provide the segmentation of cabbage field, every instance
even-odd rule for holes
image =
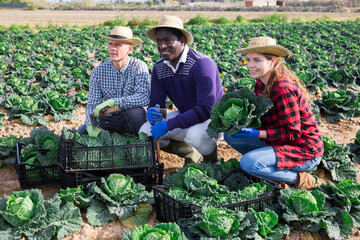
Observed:
[[[288,48],[292,54],[283,60],[302,79],[313,100],[311,104],[320,126],[325,122],[331,126],[338,126],[345,123],[359,123],[360,111],[360,34],[359,21],[344,21],[340,22],[298,22],[275,24],[213,25],[189,26],[185,27],[194,35],[193,48],[206,54],[217,63],[223,86],[228,91],[245,87],[254,88],[254,82],[246,66],[246,60],[234,50],[247,46],[251,37],[268,36],[277,39],[278,44]],[[260,212],[254,210],[234,212],[228,209],[219,210],[209,205],[193,218],[182,220],[178,224],[165,224],[157,222],[151,214],[153,226],[136,227],[132,234],[123,234],[123,239],[137,239],[151,233],[170,236],[174,239],[227,239],[279,239],[299,229],[299,222],[303,231],[330,239],[345,239],[354,238],[360,226],[360,189],[358,167],[360,163],[360,133],[358,125],[351,139],[345,143],[336,141],[333,135],[324,135],[325,151],[320,166],[312,171],[318,175],[320,169],[329,181],[313,191],[288,189],[282,190],[275,208]],[[87,27],[80,30],[67,27],[36,31],[27,30],[0,31],[0,132],[4,125],[14,121],[32,127],[49,126],[53,122],[61,124],[78,118],[77,110],[86,107],[90,76],[94,67],[108,59],[107,42],[99,35],[107,35],[112,28],[100,27]],[[31,239],[71,238],[77,234],[80,239],[95,239],[85,237],[84,222],[93,226],[101,226],[109,232],[116,223],[128,226],[141,225],[145,222],[138,215],[149,216],[153,202],[152,194],[147,194],[142,186],[135,184],[131,179],[115,176],[98,187],[93,183],[88,192],[81,188],[65,190],[46,201],[37,189],[7,195],[0,191],[0,239],[17,239],[24,235]],[[198,204],[198,195],[222,196],[221,201],[229,189],[217,183],[220,178],[214,172],[230,172],[224,167],[215,171],[203,166],[184,169],[184,175],[165,181],[174,196]],[[132,56],[145,61],[150,71],[159,57],[155,43],[145,37],[146,27],[135,27],[132,32],[143,40],[143,45],[135,46]],[[13,164],[15,155],[15,143],[24,138],[2,132],[0,139],[0,169]],[[236,197],[226,195],[226,199],[238,199],[251,193],[236,189]],[[42,138],[34,136],[32,144],[43,144],[49,137]],[[59,141],[59,136],[50,131],[51,140]],[[186,175],[183,183],[176,183]],[[199,183],[205,183],[204,187],[198,187]],[[114,219],[123,218],[121,223]]]

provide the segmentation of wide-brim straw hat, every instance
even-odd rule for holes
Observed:
[[[251,39],[248,46],[246,48],[238,49],[237,48],[236,52],[244,54],[251,53],[257,53],[270,54],[274,55],[278,57],[282,57],[286,56],[291,53],[290,52],[289,50],[283,47],[276,44],[276,40],[272,38],[268,37],[257,37]]]
[[[190,45],[193,41],[193,37],[191,33],[184,29],[182,20],[178,17],[176,16],[164,15],[160,20],[157,25],[156,27],[148,29],[146,32],[147,37],[152,40],[156,42],[156,30],[160,28],[172,28],[176,29],[180,31],[185,35],[186,39],[186,44]]]
[[[131,29],[127,27],[121,27],[115,26],[111,31],[109,36],[101,35],[100,36],[107,40],[112,40],[127,43],[129,43],[133,45],[138,45],[142,43],[142,40],[138,38],[134,37]]]

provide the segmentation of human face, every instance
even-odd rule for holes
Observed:
[[[120,41],[109,40],[108,43],[108,48],[110,60],[112,61],[113,65],[116,69],[119,69],[125,65],[128,54],[130,54],[133,49],[133,45],[132,45],[128,43],[118,42]]]
[[[251,74],[254,79],[260,79],[266,85],[270,77],[272,69],[276,60],[276,57],[274,57],[270,60],[267,59],[263,54],[255,53],[249,53],[245,56],[247,56],[247,66]]]
[[[185,37],[181,37],[180,40],[174,33],[168,29],[161,29],[161,28],[157,30],[156,34],[156,38],[157,48],[160,54],[163,59],[168,61],[175,67],[178,62],[180,58],[185,46]]]

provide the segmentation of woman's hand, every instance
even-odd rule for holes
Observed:
[[[253,128],[242,128],[240,132],[232,134],[231,136],[235,138],[259,138],[260,132],[260,130],[257,130]]]

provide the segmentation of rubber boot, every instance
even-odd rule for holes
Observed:
[[[316,179],[310,174],[306,172],[298,172],[298,177],[292,185],[294,188],[299,189],[310,189],[314,188],[316,183]]]
[[[162,150],[169,153],[175,154],[180,157],[185,159],[185,161],[184,166],[185,166],[191,163],[197,163],[201,162],[202,158],[202,155],[193,147],[189,144],[187,143],[174,140],[170,140],[170,144],[166,147],[161,149]]]
[[[218,164],[220,163],[219,160],[218,156],[217,147],[216,147],[214,151],[211,154],[207,155],[203,155],[203,162],[208,163]]]

